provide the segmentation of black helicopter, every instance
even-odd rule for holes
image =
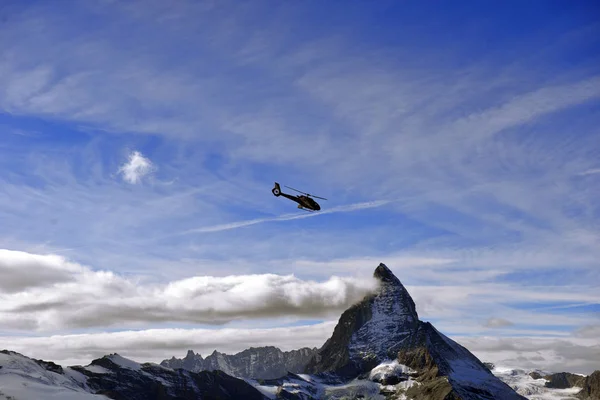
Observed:
[[[314,196],[309,194],[287,186],[286,187],[293,190],[304,194],[302,195],[292,195],[281,192],[281,189],[279,183],[275,182],[275,186],[272,190],[272,192],[276,197],[283,196],[289,199],[298,203],[298,209],[304,209],[311,212],[315,211],[319,211],[321,208],[319,204],[314,200],[311,197],[328,200],[322,197]]]

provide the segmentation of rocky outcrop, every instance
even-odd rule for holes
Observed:
[[[545,386],[549,388],[564,389],[571,388],[575,386],[582,387],[586,378],[587,377],[566,372],[562,372],[543,376],[547,381]]]
[[[200,354],[195,354],[192,350],[188,350],[186,356],[182,359],[175,358],[174,356],[168,360],[163,360],[159,365],[174,369],[181,368],[189,371],[196,372],[200,371],[205,370],[204,365],[204,360]]]
[[[581,391],[577,395],[577,397],[583,400],[596,400],[600,399],[600,370],[597,370],[585,378],[582,385],[583,387]]]
[[[495,368],[495,364],[494,364],[490,362],[484,362],[483,364],[491,371]]]
[[[531,378],[535,380],[540,379],[544,378],[543,377],[540,373],[536,371],[533,371],[528,374]]]
[[[173,358],[161,362],[162,366],[173,368],[182,368],[194,372],[220,370],[230,375],[243,378],[266,379],[274,379],[285,375],[289,372],[296,373],[302,372],[309,361],[316,353],[317,349],[304,348],[286,352],[272,346],[252,347],[236,354],[230,355],[215,351],[204,360],[201,355],[189,350],[185,358],[181,359]]]

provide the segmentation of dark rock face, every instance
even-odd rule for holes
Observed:
[[[316,353],[317,349],[304,348],[286,352],[272,346],[265,347],[252,347],[234,355],[225,354],[215,351],[205,359],[189,350],[185,358],[181,359],[172,358],[162,361],[160,365],[171,368],[182,368],[194,372],[220,370],[232,376],[247,378],[264,379],[274,379],[285,375],[289,372],[296,373],[302,372],[307,363]]]
[[[530,376],[534,379],[540,379],[544,377],[539,373],[537,372],[532,372],[528,374],[530,375],[528,376]]]
[[[526,399],[492,374],[488,368],[470,352],[435,329],[430,323],[419,321],[414,302],[407,291],[398,279],[383,263],[374,270],[374,277],[380,281],[380,286],[377,292],[364,298],[361,302],[351,307],[343,313],[331,337],[311,360],[307,365],[305,373],[323,376],[333,374],[350,378],[366,373],[377,365],[387,360],[395,360],[417,371],[420,384],[411,387],[406,394],[415,398],[441,399]]]
[[[45,369],[59,374],[63,374],[63,370],[62,366],[58,365],[53,362],[50,362],[42,360],[34,360],[36,363]]]
[[[575,386],[582,387],[586,377],[566,372],[562,372],[549,375],[544,377],[548,382],[544,385],[549,388],[563,389],[570,388]]]
[[[230,376],[221,371],[205,371],[196,373],[180,369],[174,370],[151,364],[135,364],[115,354],[92,361],[91,366],[104,368],[101,372],[88,367],[70,367],[87,376],[87,384],[92,393],[101,394],[116,400],[154,400],[230,399],[250,399],[263,400],[264,396],[256,389],[244,381]]]
[[[483,363],[490,371],[493,370],[495,368],[495,364],[489,362],[485,362]]]
[[[600,370],[596,370],[590,375],[585,378],[582,385],[583,387],[581,391],[577,395],[580,399],[585,400],[596,400],[600,399]]]

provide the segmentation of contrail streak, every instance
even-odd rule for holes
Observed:
[[[600,173],[600,168],[595,168],[593,169],[589,169],[585,171],[578,174],[579,175],[589,175],[596,174]]]
[[[285,214],[275,217],[254,219],[234,222],[229,223],[203,227],[189,230],[179,233],[182,234],[203,233],[229,230],[268,222],[283,221],[306,218],[315,217],[320,215],[355,211],[359,210],[379,207],[392,202],[391,200],[381,200],[377,201],[373,201],[340,206],[323,211],[303,214]]]

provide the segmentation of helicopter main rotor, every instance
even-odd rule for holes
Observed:
[[[287,188],[291,189],[300,193],[302,193],[310,197],[318,198],[320,199],[327,200],[326,198],[313,195],[310,194],[296,189],[285,185],[283,185]]]

